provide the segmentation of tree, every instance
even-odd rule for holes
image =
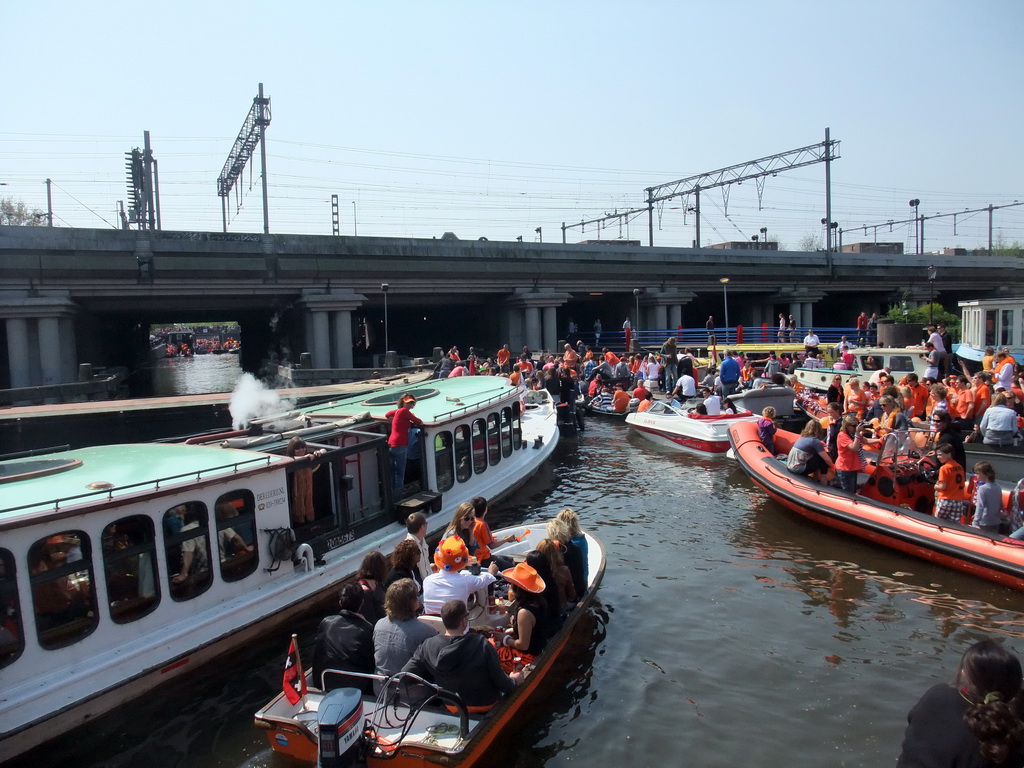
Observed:
[[[23,201],[17,200],[11,197],[2,197],[0,201],[0,225],[19,226],[45,226],[47,214],[37,209],[30,211]]]
[[[904,322],[924,325],[928,324],[930,315],[935,324],[943,324],[954,338],[959,337],[961,318],[949,312],[940,303],[925,304],[913,309],[905,308],[906,293],[899,304],[890,305],[887,314],[889,318],[897,322]]]
[[[819,238],[812,234],[806,234],[798,240],[797,249],[800,251],[813,252],[818,249]]]

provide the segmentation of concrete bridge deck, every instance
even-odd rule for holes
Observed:
[[[905,298],[913,307],[934,295],[950,307],[959,299],[986,297],[1023,283],[1024,261],[968,256],[866,254],[451,240],[17,227],[0,227],[0,365],[0,386],[31,386],[74,381],[77,363],[138,366],[151,324],[236,319],[243,327],[243,367],[251,372],[270,351],[297,359],[300,352],[311,352],[316,367],[352,367],[357,358],[390,347],[410,356],[426,356],[437,345],[555,348],[571,317],[586,334],[599,318],[607,331],[618,330],[627,314],[638,329],[702,326],[710,313],[724,326],[722,277],[726,277],[731,324],[774,325],[779,312],[794,315],[797,325],[851,325],[858,311],[881,312]],[[938,266],[938,278],[932,286],[926,278],[929,264]]]

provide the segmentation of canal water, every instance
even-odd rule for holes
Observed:
[[[218,393],[232,391],[235,382],[241,374],[238,354],[205,354],[186,357],[160,358],[147,367],[145,391],[136,396],[157,397]]]
[[[871,766],[892,765],[899,749],[907,711],[931,684],[950,679],[963,649],[980,638],[998,638],[1024,653],[1024,605],[1019,594],[813,526],[764,498],[732,461],[667,452],[630,433],[627,425],[592,419],[580,437],[561,441],[553,461],[514,497],[497,508],[491,524],[541,523],[570,505],[607,548],[607,568],[599,595],[599,622],[590,645],[556,695],[539,702],[511,749],[486,760],[488,768],[553,768],[557,766]],[[53,765],[166,768],[284,767],[252,724],[252,713],[279,690],[287,639],[282,634],[266,640],[175,687],[50,748],[46,760]],[[308,645],[319,616],[295,628]]]

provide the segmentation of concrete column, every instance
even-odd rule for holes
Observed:
[[[315,311],[310,313],[310,325],[312,329],[312,341],[309,351],[313,354],[313,368],[327,368],[331,367],[329,322],[328,313],[324,311]]]
[[[59,321],[59,330],[61,349],[61,383],[76,381],[78,376],[76,346],[74,322],[71,317],[61,317]]]
[[[525,344],[524,317],[524,310],[520,307],[512,307],[508,309],[508,325],[509,327],[507,336],[510,349],[513,353],[515,357]]]
[[[661,303],[654,306],[654,321],[653,325],[655,329],[661,330],[669,328],[668,314],[667,307]]]
[[[334,328],[333,338],[334,342],[334,354],[332,360],[333,367],[340,368],[353,368],[353,340],[351,310],[340,310],[332,313]]]
[[[58,317],[42,317],[37,320],[38,327],[39,351],[43,386],[61,384],[61,346]]]
[[[541,331],[541,323],[540,308],[535,306],[527,306],[524,311],[525,329],[525,344],[533,351],[540,349],[542,344]]]
[[[803,320],[802,324],[808,327],[813,327],[813,302],[803,302],[801,305],[801,315]]]
[[[668,327],[673,333],[682,323],[683,314],[681,305],[675,304],[668,307]]]
[[[543,344],[546,351],[552,352],[557,354],[559,352],[558,341],[557,312],[555,306],[547,306],[543,308]]]
[[[12,388],[19,388],[31,386],[31,372],[27,319],[22,317],[7,318],[6,322],[10,384]]]

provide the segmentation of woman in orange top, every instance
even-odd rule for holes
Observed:
[[[857,418],[861,420],[864,418],[868,405],[868,399],[866,394],[860,386],[859,378],[855,376],[849,380],[846,392],[845,401],[847,412],[856,414]]]
[[[953,458],[954,449],[949,443],[942,443],[937,448],[936,455],[941,465],[939,469],[938,480],[935,484],[935,516],[944,519],[959,522],[968,510],[968,499],[966,491],[966,483],[965,470]]]
[[[499,541],[493,535],[485,518],[489,509],[486,499],[482,497],[475,497],[469,502],[474,509],[476,517],[473,530],[473,537],[477,545],[475,555],[479,564],[486,567],[492,561],[490,547],[514,541],[516,536],[510,534]]]

